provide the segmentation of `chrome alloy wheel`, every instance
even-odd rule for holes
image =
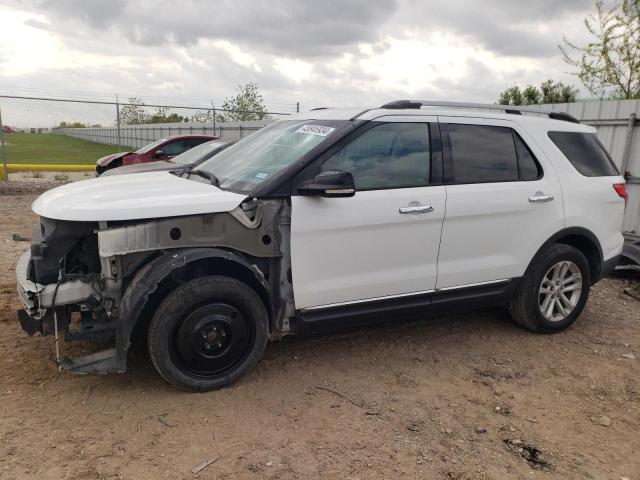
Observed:
[[[576,264],[570,261],[561,261],[552,266],[543,277],[539,290],[539,308],[544,318],[552,322],[558,322],[567,318],[574,309],[580,299],[582,288],[582,276],[580,270]]]

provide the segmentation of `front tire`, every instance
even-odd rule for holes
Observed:
[[[584,255],[573,246],[562,244],[554,244],[542,251],[533,259],[522,280],[510,305],[511,317],[520,325],[532,331],[542,333],[554,333],[564,330],[576,321],[587,301],[591,284],[591,274],[588,262]]]
[[[148,344],[151,359],[158,373],[168,382],[179,389],[202,392],[223,387],[235,382],[251,370],[262,357],[268,338],[268,318],[265,306],[255,291],[244,283],[233,278],[221,276],[208,276],[191,280],[173,290],[162,302],[154,314],[149,327]]]

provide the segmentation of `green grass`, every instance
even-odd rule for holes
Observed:
[[[8,159],[8,163],[31,164],[94,164],[97,159],[106,155],[124,150],[120,146],[100,144],[56,134],[40,134],[14,133],[4,135]]]

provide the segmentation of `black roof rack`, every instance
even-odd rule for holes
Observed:
[[[520,115],[524,112],[542,115],[546,115],[552,119],[566,121],[574,123],[580,123],[580,121],[568,113],[562,112],[555,112],[547,110],[532,108],[525,106],[473,103],[440,101],[400,100],[384,104],[379,108],[386,109],[419,109],[424,106],[450,107],[461,108],[471,108],[495,110],[499,110],[507,113]]]

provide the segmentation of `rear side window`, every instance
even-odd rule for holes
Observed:
[[[591,177],[604,176],[616,176],[620,174],[607,153],[598,140],[595,134],[578,132],[563,132],[553,131],[547,134],[552,141],[560,150],[578,172],[585,176]]]
[[[542,173],[540,168],[532,153],[521,138],[515,131],[513,133],[518,161],[519,175],[520,180],[529,181],[539,179]]]
[[[516,132],[507,127],[463,124],[446,124],[444,128],[448,136],[448,141],[451,153],[451,171],[448,176],[450,182],[462,184],[469,183],[486,183],[525,180],[534,180],[540,177],[541,173],[540,167],[527,146]]]

